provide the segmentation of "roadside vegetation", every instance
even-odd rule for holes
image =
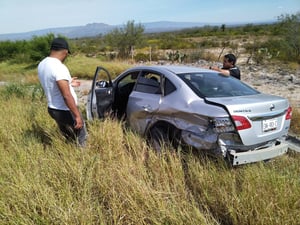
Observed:
[[[46,57],[53,34],[42,37],[35,37],[30,41],[0,42],[0,78],[5,84],[0,86],[0,116],[2,124],[0,128],[0,224],[202,224],[243,225],[256,224],[286,224],[295,225],[299,224],[300,197],[300,154],[292,152],[273,160],[232,168],[223,161],[180,151],[171,154],[166,148],[161,155],[156,155],[143,139],[125,128],[124,124],[110,119],[88,122],[89,135],[88,146],[84,149],[79,149],[72,145],[66,144],[60,136],[56,125],[47,113],[46,99],[37,79],[36,66],[40,59]],[[110,71],[113,77],[134,63],[165,60],[181,63],[188,63],[203,59],[218,60],[226,45],[238,55],[246,52],[249,56],[249,62],[260,63],[283,61],[292,68],[299,67],[300,59],[299,21],[300,14],[280,16],[278,23],[266,25],[249,25],[242,27],[208,27],[191,29],[173,33],[143,34],[143,28],[130,20],[123,29],[114,31],[108,36],[71,40],[72,54],[66,62],[73,75],[83,79],[91,79],[98,65],[102,65]],[[300,135],[300,110],[294,107],[291,131]],[[133,36],[138,35],[139,42],[124,45],[122,37],[129,29]],[[122,55],[118,55],[120,46],[125,46]],[[217,54],[205,50],[218,49]],[[119,42],[112,41],[117,37]]]
[[[300,194],[299,172],[300,154],[291,153],[266,163],[262,162],[230,169],[222,160],[209,159],[190,153],[172,153],[167,150],[161,155],[157,155],[148,147],[143,139],[123,127],[121,123],[109,119],[88,123],[89,139],[87,148],[81,149],[65,143],[58,133],[56,125],[47,114],[45,98],[39,86],[11,84],[0,89],[1,118],[2,124],[0,128],[0,224],[199,224],[299,224],[299,198]]]
[[[299,29],[300,17],[300,12],[295,15],[279,15],[277,23],[256,25],[250,24],[242,26],[232,27],[227,27],[224,23],[221,27],[213,26],[207,26],[199,28],[194,28],[173,32],[146,34],[143,26],[132,21],[128,21],[126,25],[122,28],[118,28],[105,35],[100,35],[94,38],[85,38],[69,40],[73,54],[83,54],[89,57],[110,61],[115,59],[130,60],[134,62],[143,61],[170,60],[181,62],[194,62],[200,59],[209,58],[209,55],[205,55],[206,50],[210,48],[220,48],[219,55],[222,55],[222,51],[226,48],[232,51],[238,56],[242,53],[247,53],[249,56],[249,61],[253,60],[257,63],[263,63],[272,60],[278,60],[286,62],[293,62],[300,63],[300,33]],[[6,41],[0,42],[0,61],[4,61],[8,60],[13,63],[23,63],[36,64],[44,57],[48,54],[50,43],[54,36],[52,33],[47,35],[39,37],[34,37],[30,40],[26,41]]]

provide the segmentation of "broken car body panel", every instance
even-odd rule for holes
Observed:
[[[102,118],[109,114],[125,120],[134,131],[147,138],[158,137],[157,132],[171,143],[175,137],[180,139],[180,142],[199,150],[205,150],[213,154],[231,158],[231,162],[235,165],[259,161],[273,158],[286,152],[288,148],[284,143],[290,124],[291,109],[287,100],[281,97],[263,94],[234,78],[225,76],[210,70],[186,66],[139,66],[126,70],[112,81],[108,72],[103,68],[106,73],[108,81],[97,81],[98,74],[101,69],[97,68],[90,93],[88,97],[87,110],[87,119]]]

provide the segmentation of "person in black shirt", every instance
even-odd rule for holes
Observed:
[[[222,68],[216,67],[210,67],[208,68],[219,72],[226,76],[232,76],[240,80],[241,76],[239,68],[235,65],[236,63],[236,59],[235,55],[230,53],[225,55],[223,61],[223,66]]]

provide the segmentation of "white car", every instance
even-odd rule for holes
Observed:
[[[88,95],[87,114],[87,119],[102,118],[111,115],[126,121],[130,128],[150,141],[156,149],[160,149],[162,143],[167,143],[175,147],[182,145],[229,159],[232,165],[237,165],[266,160],[285,154],[288,149],[288,145],[285,141],[290,125],[292,110],[287,99],[277,96],[261,93],[239,80],[232,77],[225,76],[217,72],[211,70],[187,66],[138,66],[125,71],[112,80],[108,71],[102,67],[98,67],[95,74],[91,90]],[[98,80],[99,74],[103,77],[103,71],[108,80]]]

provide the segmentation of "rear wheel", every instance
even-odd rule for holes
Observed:
[[[157,152],[161,152],[164,149],[175,150],[179,147],[180,141],[180,133],[178,129],[168,126],[156,126],[152,128],[151,129],[148,138],[149,143]]]
[[[161,128],[155,127],[151,129],[150,133],[149,142],[152,147],[158,152],[161,152],[168,139],[167,135],[163,129]]]

